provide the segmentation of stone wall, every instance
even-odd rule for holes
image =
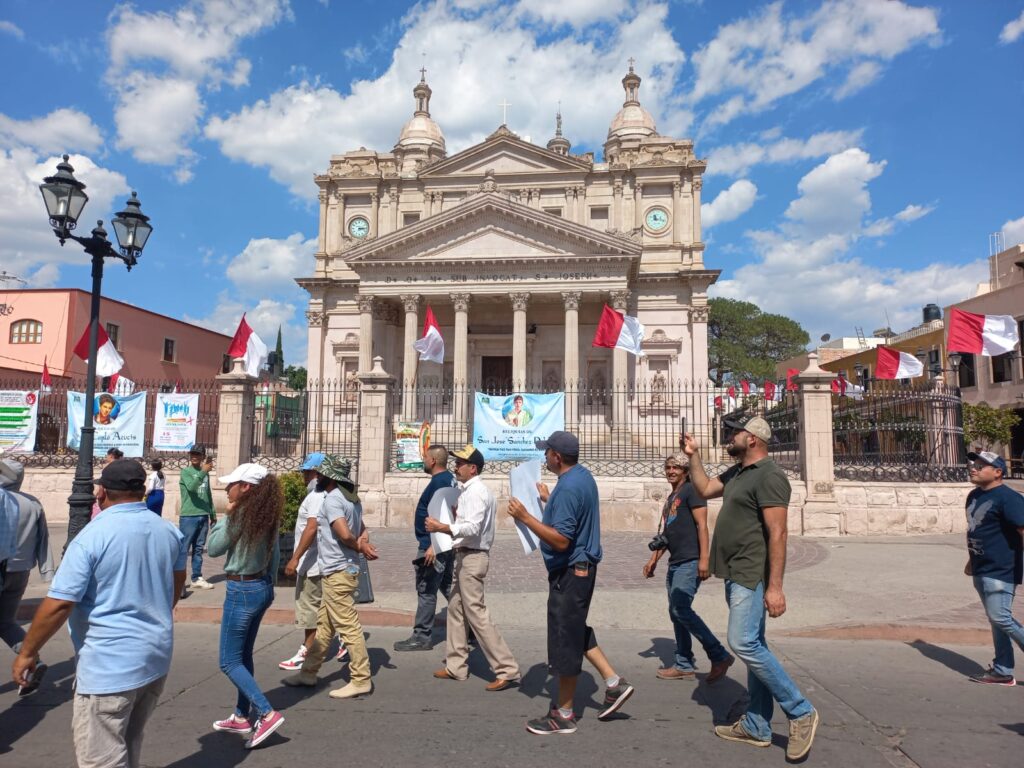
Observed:
[[[973,487],[970,483],[868,483],[837,481],[835,485],[835,493],[840,511],[842,534],[857,535],[888,535],[950,533],[966,531],[965,502],[966,496]]]

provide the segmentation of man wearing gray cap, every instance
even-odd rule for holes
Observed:
[[[712,573],[725,581],[726,598],[729,605],[728,642],[734,654],[747,665],[749,705],[746,715],[731,725],[716,726],[715,731],[720,738],[764,748],[771,746],[773,702],[777,700],[790,722],[787,760],[801,760],[810,751],[819,721],[818,714],[767,647],[765,636],[765,612],[775,619],[786,611],[783,583],[787,536],[787,511],[792,492],[784,472],[767,456],[772,433],[765,419],[740,413],[723,416],[728,454],[739,462],[717,478],[707,478],[696,441],[690,433],[683,436],[683,450],[690,458],[690,478],[699,495],[706,499],[723,497],[723,504],[714,529],[710,565]]]

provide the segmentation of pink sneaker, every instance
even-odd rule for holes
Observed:
[[[246,719],[238,719],[233,713],[229,718],[214,722],[212,726],[215,731],[236,733],[242,735],[247,735],[251,733],[253,729],[251,723]]]
[[[340,663],[346,663],[349,659],[349,652],[347,647],[343,644],[341,644],[337,653],[336,657],[336,661]]]
[[[280,712],[274,711],[268,715],[257,720],[254,731],[245,744],[245,748],[250,749],[257,747],[280,727],[284,723],[285,719]]]
[[[300,670],[307,654],[307,648],[301,644],[299,649],[293,657],[279,663],[279,669],[290,671]]]

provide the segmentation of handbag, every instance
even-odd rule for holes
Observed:
[[[359,554],[359,570],[357,587],[354,596],[355,604],[365,604],[374,602],[373,590],[367,561],[364,555]]]

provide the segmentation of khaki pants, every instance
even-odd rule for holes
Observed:
[[[355,608],[354,593],[358,585],[358,574],[349,574],[342,571],[323,576],[321,580],[323,597],[319,610],[316,635],[303,663],[302,671],[316,674],[322,665],[329,646],[335,633],[341,637],[350,653],[350,683],[370,683],[371,677],[369,658],[358,613]]]
[[[140,688],[111,694],[74,694],[72,728],[78,768],[139,768],[144,726],[156,707],[167,678],[162,677]]]
[[[484,582],[489,568],[489,554],[485,551],[455,551],[454,583],[448,605],[447,626],[447,648],[446,667],[452,676],[460,680],[467,679],[469,648],[467,638],[467,625],[472,629],[482,650],[497,678],[518,681],[520,677],[519,668],[507,644],[491,621],[484,599]]]

